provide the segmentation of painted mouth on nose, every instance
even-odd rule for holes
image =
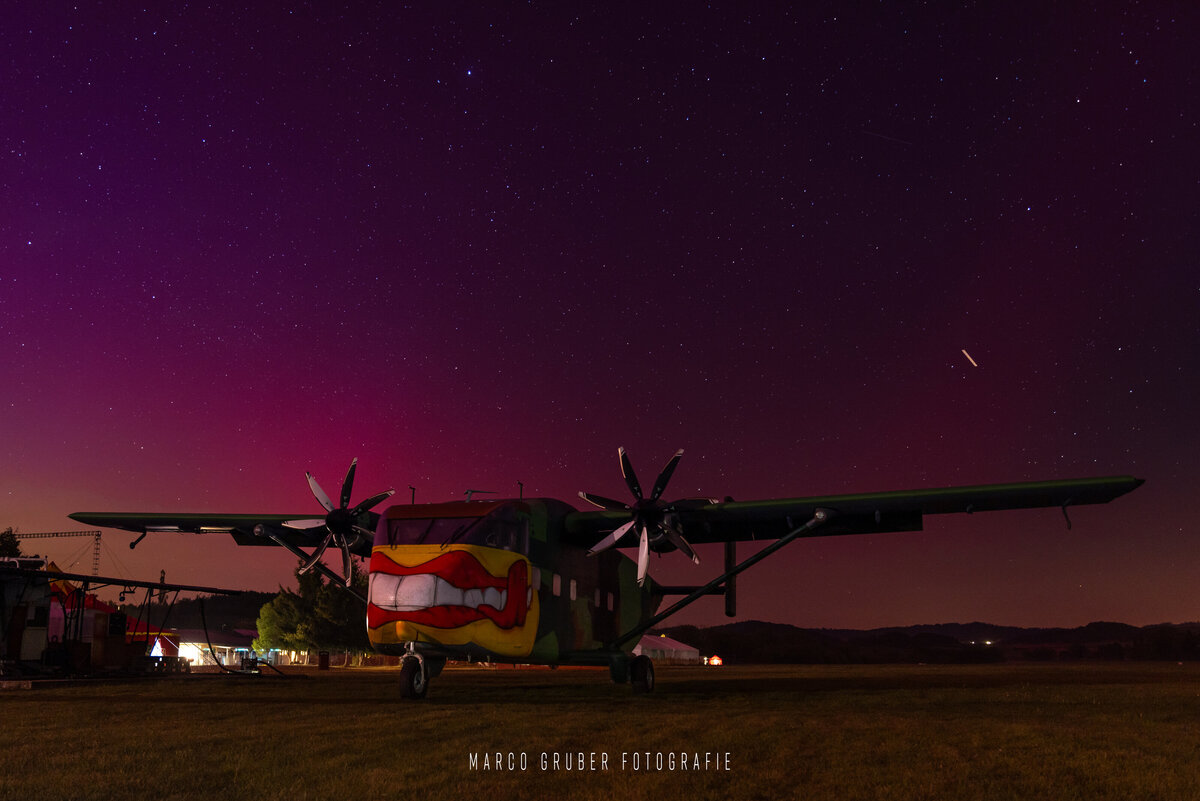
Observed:
[[[444,628],[454,628],[481,619],[488,619],[504,630],[523,625],[532,599],[532,589],[529,585],[527,565],[523,559],[514,560],[504,577],[489,574],[469,552],[453,551],[415,567],[400,566],[380,554],[372,559],[369,593],[368,626],[374,628],[389,622],[404,621]]]

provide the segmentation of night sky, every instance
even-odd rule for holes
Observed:
[[[355,499],[395,486],[398,500],[445,501],[474,488],[575,500],[579,489],[624,498],[616,448],[624,445],[646,484],[678,447],[687,450],[666,495],[749,499],[1117,474],[1146,478],[1145,487],[1107,506],[1074,509],[1069,531],[1058,509],[926,519],[926,532],[801,541],[744,575],[740,615],[821,628],[980,620],[1017,626],[1200,620],[1196,507],[1200,360],[1200,171],[1196,52],[1200,15],[1193,3],[1143,3],[1104,13],[1083,4],[877,4],[609,4],[582,12],[572,4],[358,4],[347,14],[316,7],[20,3],[0,28],[0,524],[29,532],[81,528],[65,515],[78,511],[318,512],[303,475],[310,469],[332,494],[353,457],[360,458]],[[295,560],[278,549],[238,549],[227,536],[152,535],[131,553],[126,532],[106,532],[101,573],[269,591],[290,582]],[[651,560],[651,572],[668,583],[707,581],[720,563],[720,547],[704,548],[699,569],[677,554]],[[85,573],[91,557],[84,539],[26,541],[25,548]],[[707,599],[675,621],[722,623],[720,600]]]

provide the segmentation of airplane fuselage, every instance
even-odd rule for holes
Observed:
[[[370,557],[367,622],[371,645],[384,654],[418,653],[428,657],[538,664],[609,664],[627,657],[635,640],[614,648],[609,644],[653,615],[662,599],[652,582],[638,586],[636,563],[615,550],[588,556],[585,548],[563,541],[564,519],[575,508],[550,498],[491,502],[461,502],[431,505],[391,506],[380,516]]]

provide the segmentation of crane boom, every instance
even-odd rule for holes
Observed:
[[[19,533],[15,535],[18,540],[41,538],[75,537],[82,536],[88,536],[93,538],[92,575],[99,575],[99,565],[102,530],[87,530],[85,531],[45,532],[31,533]]]

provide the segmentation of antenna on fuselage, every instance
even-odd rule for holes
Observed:
[[[467,501],[471,501],[473,494],[497,494],[496,491],[485,490],[471,489],[467,489],[464,494],[466,495]]]
[[[410,505],[415,505],[415,487],[409,484],[410,494]]]
[[[519,500],[523,500],[523,486],[524,488],[523,482],[518,480],[519,492]]]

